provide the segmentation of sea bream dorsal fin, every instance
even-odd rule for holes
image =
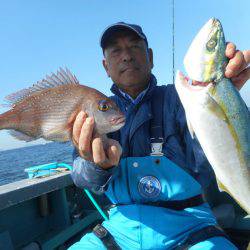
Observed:
[[[60,67],[56,74],[54,72],[50,75],[46,75],[46,77],[40,81],[36,82],[38,83],[33,84],[33,86],[16,92],[5,97],[5,100],[9,106],[13,106],[32,94],[41,91],[45,89],[52,88],[56,87],[60,85],[71,84],[79,84],[79,82],[75,75],[73,75],[66,67],[65,70]]]

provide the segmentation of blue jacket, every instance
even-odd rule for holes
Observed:
[[[163,115],[163,138],[164,136],[163,152],[165,156],[191,174],[203,187],[207,187],[214,175],[212,170],[197,140],[193,140],[190,135],[187,126],[184,110],[173,84],[166,86],[160,86],[164,92]],[[120,92],[115,83],[110,90],[115,94],[110,98],[113,99],[121,110],[126,116],[126,125],[118,131],[108,134],[108,137],[119,141],[123,149],[122,157],[140,157],[147,156],[151,153],[150,138],[150,121],[154,115],[152,111],[152,94],[155,88],[161,88],[157,85],[156,78],[152,75],[147,91],[138,103],[134,104]],[[120,166],[105,170],[91,162],[83,160],[75,150],[73,154],[74,161],[73,166],[72,177],[75,184],[82,188],[87,188],[97,193],[104,193],[111,178],[115,178],[116,169]]]

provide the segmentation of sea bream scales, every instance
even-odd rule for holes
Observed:
[[[80,111],[86,112],[88,116],[94,117],[95,121],[94,133],[105,134],[115,131],[121,128],[125,122],[125,118],[115,103],[110,99],[100,92],[93,88],[81,85],[75,76],[67,69],[60,69],[57,74],[53,74],[38,82],[31,87],[17,92],[6,97],[6,101],[10,104],[11,108],[10,110],[0,115],[0,129],[8,129],[12,135],[18,139],[28,141],[34,140],[40,138],[47,140],[64,142],[71,140],[73,123],[77,115]]]

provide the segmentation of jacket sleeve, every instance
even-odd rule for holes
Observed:
[[[93,192],[97,194],[101,194],[105,192],[107,188],[109,182],[114,174],[118,168],[118,167],[115,166],[111,168],[106,170],[93,163],[94,162],[87,161],[80,157],[76,149],[74,149],[73,156],[73,169],[71,173],[72,178],[75,185],[81,188],[86,188]]]

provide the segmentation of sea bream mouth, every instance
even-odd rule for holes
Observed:
[[[114,126],[119,125],[124,125],[125,123],[125,116],[123,115],[113,118],[112,117],[109,121],[111,125],[116,125]]]

